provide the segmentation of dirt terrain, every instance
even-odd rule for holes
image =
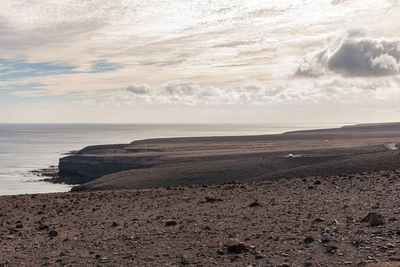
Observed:
[[[135,190],[122,190],[10,196],[0,196],[0,266],[7,266],[312,266],[364,266],[368,263],[381,262],[392,262],[392,266],[400,266],[400,169],[380,172],[367,172],[363,174],[322,177],[309,177],[305,179],[282,179],[269,181],[219,185]],[[362,221],[371,212],[376,212],[384,217],[378,215],[368,221]]]

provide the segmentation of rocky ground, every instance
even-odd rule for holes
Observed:
[[[154,189],[107,191],[10,196],[0,196],[0,266],[56,266],[60,265],[79,266],[174,266],[184,265],[193,266],[361,266],[377,262],[391,262],[393,266],[400,266],[400,169],[351,175],[332,176],[219,185],[182,187]]]

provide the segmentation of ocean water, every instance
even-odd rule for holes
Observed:
[[[57,165],[59,158],[71,151],[81,149],[89,145],[104,144],[129,143],[135,140],[151,138],[191,136],[214,136],[271,134],[304,129],[315,129],[336,127],[340,124],[316,124],[310,125],[298,124],[179,124],[0,124],[0,195],[6,195],[36,193],[63,192],[70,190],[71,186],[67,185],[50,183],[41,181],[43,178],[34,175],[31,171],[48,167],[52,165]]]

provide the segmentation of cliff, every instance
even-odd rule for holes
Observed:
[[[396,144],[400,142],[400,124],[394,124],[349,126],[345,128],[294,132],[276,135],[215,137],[176,138],[141,140],[128,144],[93,146],[85,148],[74,154],[60,159],[59,168],[59,175],[56,181],[73,184],[81,184],[73,190],[143,188],[188,185],[203,185],[227,183],[234,181],[262,180],[276,178],[305,177],[311,175],[321,176],[357,173],[374,170],[394,169],[400,167],[400,159]]]

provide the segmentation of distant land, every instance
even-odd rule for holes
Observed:
[[[400,158],[397,144],[400,143],[400,123],[384,123],[380,124],[362,124],[330,129],[296,131],[282,134],[249,136],[167,138],[136,141],[129,144],[91,146],[60,159],[58,174],[52,181],[80,185],[72,189],[78,191],[114,189],[138,189],[177,186],[223,184],[232,182],[261,181],[279,178],[300,178],[310,176],[320,176],[350,174],[400,168]]]

